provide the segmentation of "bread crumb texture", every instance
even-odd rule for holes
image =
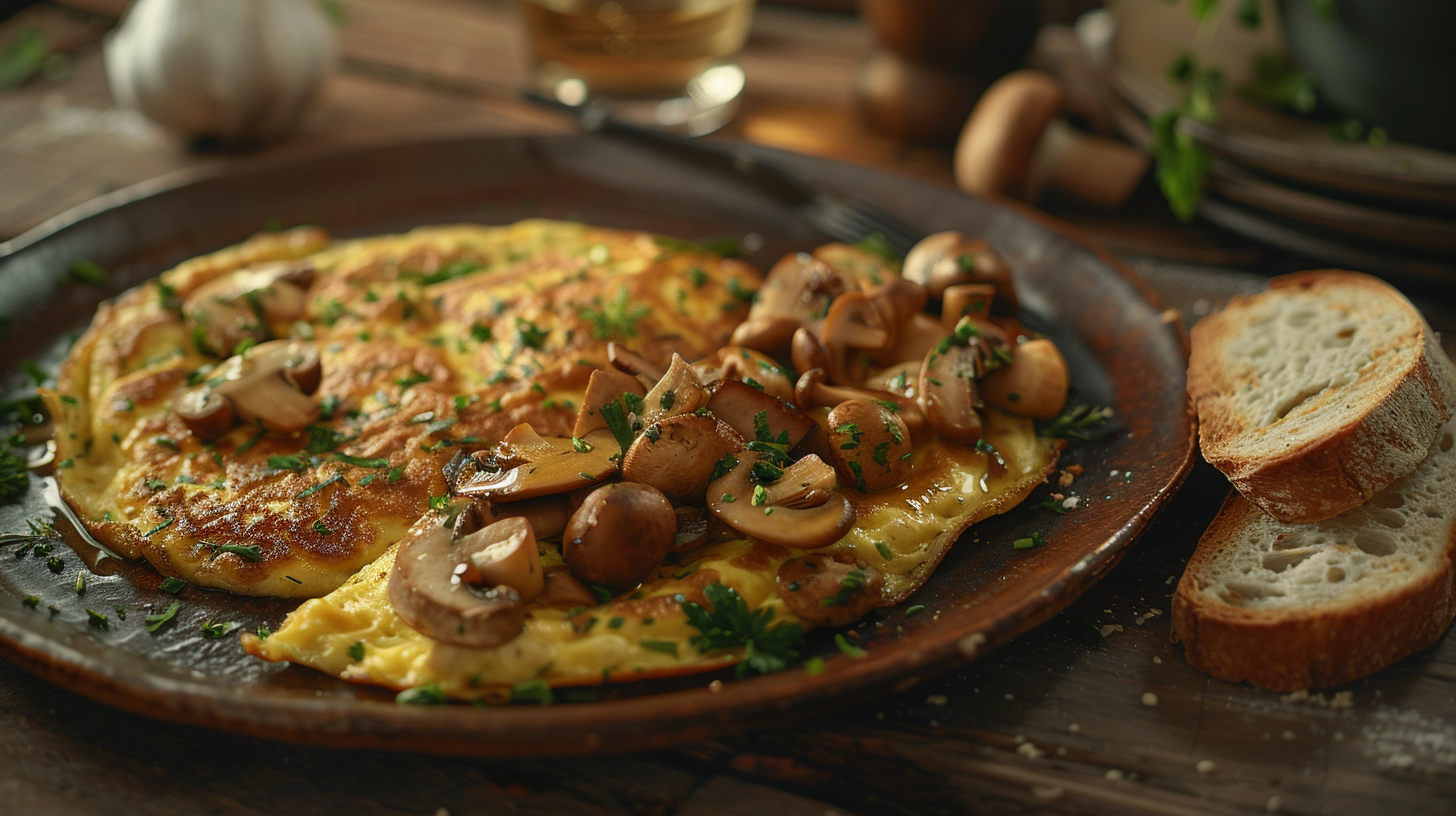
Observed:
[[[1414,577],[1443,568],[1448,561],[1453,517],[1456,513],[1456,423],[1447,423],[1427,459],[1414,472],[1371,499],[1369,503],[1328,520],[1309,524],[1285,524],[1260,513],[1230,532],[1225,544],[1204,564],[1200,573],[1202,590],[1228,605],[1252,609],[1284,609],[1312,611],[1323,605],[1342,606],[1405,591]]]

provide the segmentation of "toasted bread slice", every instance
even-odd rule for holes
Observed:
[[[1440,429],[1438,440],[1416,470],[1371,499],[1369,503],[1328,520],[1310,524],[1286,524],[1271,518],[1238,494],[1232,494],[1201,539],[1175,592],[1172,608],[1174,638],[1183,641],[1189,664],[1218,678],[1283,691],[1334,686],[1357,680],[1437,641],[1456,615],[1456,577],[1451,564],[1456,545],[1456,421]]]
[[[1330,518],[1359,505],[1420,464],[1456,402],[1456,369],[1439,347],[1438,338],[1407,299],[1383,281],[1357,273],[1327,270],[1274,277],[1265,292],[1233,299],[1225,310],[1199,322],[1193,329],[1187,388],[1198,412],[1202,453],[1244,496],[1280,521],[1307,522]]]

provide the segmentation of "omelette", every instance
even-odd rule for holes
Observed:
[[[125,557],[148,559],[164,575],[247,595],[314,597],[331,592],[393,545],[445,489],[440,470],[457,450],[496,440],[523,421],[550,435],[568,432],[590,372],[606,364],[607,342],[628,340],[645,355],[700,357],[721,346],[743,315],[762,275],[750,265],[646,234],[599,229],[576,223],[533,220],[502,227],[461,226],[421,229],[407,234],[336,243],[314,227],[260,235],[240,245],[191,260],[103,306],[62,366],[54,389],[44,395],[56,425],[56,474],[62,495],[94,537]],[[317,414],[292,434],[268,429],[266,409],[287,394],[266,396],[263,416],[236,424],[212,440],[197,436],[178,415],[178,402],[220,374],[233,350],[288,337],[316,348],[321,377],[310,398]],[[232,279],[281,266],[311,278],[298,303],[275,304],[258,281],[242,281],[245,320],[241,337],[230,337],[217,308],[208,323],[195,320],[204,307],[219,307]]]
[[[1053,418],[1066,400],[1067,372],[1057,349],[1004,315],[1016,302],[1004,264],[983,245],[950,232],[929,238],[901,263],[861,247],[833,244],[783,258],[766,277],[750,265],[671,238],[534,219],[503,227],[453,226],[337,243],[315,227],[268,234],[183,264],[103,307],[44,396],[55,420],[60,492],[92,534],[125,557],[145,558],[164,574],[235,593],[306,598],[276,631],[242,635],[244,649],[263,660],[296,662],[353,681],[426,692],[425,697],[504,701],[523,687],[570,686],[698,672],[740,663],[740,673],[777,671],[797,656],[797,640],[808,628],[841,626],[914,593],[968,525],[1016,505],[1053,470],[1061,443],[1037,435],[1033,420]]]

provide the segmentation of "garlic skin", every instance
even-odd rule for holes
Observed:
[[[105,62],[112,95],[119,106],[137,109],[158,123],[193,137],[213,137],[228,143],[260,143],[275,140],[293,129],[305,109],[316,97],[336,58],[333,27],[315,0],[137,0],[120,26],[105,38]]]

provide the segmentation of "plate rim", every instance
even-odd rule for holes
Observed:
[[[701,687],[569,706],[506,706],[480,712],[460,707],[407,707],[371,700],[351,700],[348,720],[331,729],[298,725],[291,715],[338,711],[341,700],[288,693],[264,695],[222,694],[215,688],[145,673],[137,679],[96,656],[86,655],[0,616],[0,654],[44,679],[108,705],[163,720],[302,744],[485,756],[565,755],[652,749],[759,727],[769,720],[820,713],[890,689],[899,690],[979,657],[1053,616],[1108,572],[1180,487],[1196,459],[1196,416],[1184,391],[1178,429],[1183,443],[1171,471],[1148,500],[1112,534],[978,629],[942,634],[936,643],[917,650],[896,650],[891,658],[850,662],[833,672],[834,688],[801,680],[809,675],[790,671],[725,684],[707,697]],[[256,158],[227,165],[186,168],[103,195],[59,214],[0,245],[0,262],[57,234],[110,211],[192,185],[318,161],[365,155],[382,149],[452,143],[526,142],[534,149],[539,141],[602,138],[584,135],[471,135],[357,145],[283,157]],[[1129,284],[1163,320],[1171,350],[1186,361],[1189,340],[1180,318],[1142,277],[1079,230],[1019,201],[983,197],[982,201],[1072,242]],[[583,706],[591,707],[604,733],[584,733],[577,742],[502,743],[488,737],[551,729]],[[839,165],[892,178],[897,185],[934,185],[921,178],[753,145],[743,147],[791,163]],[[776,697],[764,692],[776,686],[788,693]],[[643,727],[673,723],[672,729]],[[1047,596],[1063,600],[1046,604]]]

